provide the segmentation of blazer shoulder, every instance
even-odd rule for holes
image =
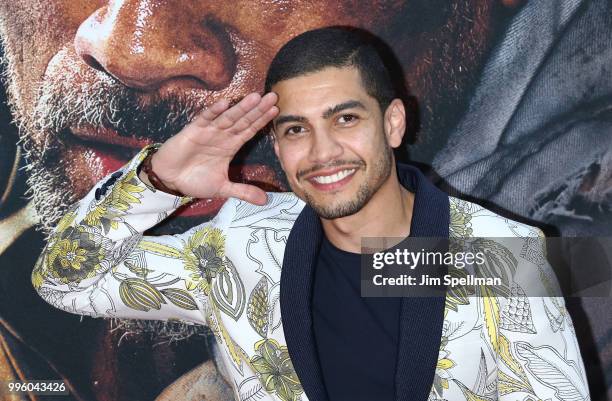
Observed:
[[[462,236],[485,237],[544,237],[544,234],[540,228],[510,218],[486,208],[476,203],[455,197],[449,195],[451,222],[450,226],[451,236]]]
[[[232,227],[259,225],[273,227],[278,227],[293,224],[306,204],[292,192],[266,192],[269,200],[263,205],[257,205],[235,198],[233,203],[235,210],[232,221]]]

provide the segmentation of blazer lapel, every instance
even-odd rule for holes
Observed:
[[[445,296],[422,297],[403,297],[401,308],[399,341],[395,380],[397,401],[427,401],[433,381],[439,353],[441,338],[445,304]],[[449,238],[450,208],[448,195],[437,188],[426,179],[419,170],[414,167],[397,163],[398,177],[402,185],[415,193],[415,198],[410,237],[424,237]]]
[[[307,203],[296,220],[287,240],[281,274],[280,297],[280,304],[284,334],[291,360],[305,392],[310,401],[328,401],[325,389],[316,348],[312,323],[311,304],[313,277],[315,270],[319,248],[323,233],[319,218],[313,209]]]

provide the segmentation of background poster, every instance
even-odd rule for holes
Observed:
[[[399,158],[419,163],[436,183],[516,219],[538,224],[550,235],[577,236],[612,236],[612,5],[607,0],[517,0],[301,1],[240,0],[229,2],[194,0],[0,0],[0,31],[3,81],[0,106],[0,380],[64,378],[69,385],[72,398],[82,400],[151,400],[164,392],[160,399],[218,399],[222,387],[209,356],[212,343],[205,329],[177,325],[83,318],[53,309],[36,295],[30,283],[30,271],[44,244],[44,234],[73,201],[80,199],[101,177],[121,166],[146,143],[161,142],[179,130],[193,113],[223,96],[235,99],[262,88],[266,68],[276,50],[292,37],[306,30],[329,25],[349,25],[369,30],[386,42],[400,63],[412,122]],[[606,400],[612,384],[612,301],[608,298],[567,299],[587,368],[593,400]],[[270,146],[261,135],[239,154],[232,175],[270,190],[287,188]],[[178,232],[207,220],[219,203],[203,202],[167,220],[154,233]]]

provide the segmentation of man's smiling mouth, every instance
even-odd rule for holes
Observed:
[[[351,180],[358,168],[355,167],[351,168],[341,167],[323,171],[319,171],[306,177],[307,181],[318,190],[325,191],[329,191],[341,188]]]
[[[139,150],[153,142],[145,137],[129,136],[131,137],[121,136],[114,130],[108,128],[88,127],[74,127],[69,129],[70,133],[69,138],[71,146],[81,147],[91,174],[92,186],[114,171],[118,170],[137,154]],[[256,185],[267,191],[282,191],[286,190],[276,172],[268,165],[261,163],[250,163],[232,162],[229,169],[229,177],[232,181]],[[175,215],[183,217],[208,216],[216,214],[226,200],[221,198],[212,198],[210,199],[199,199],[178,209]]]
[[[328,175],[319,175],[311,178],[318,183],[323,184],[329,184],[337,182],[354,173],[357,170],[353,168],[354,169],[346,169],[336,173]]]

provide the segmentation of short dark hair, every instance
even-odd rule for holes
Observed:
[[[367,93],[378,101],[380,107],[383,112],[397,95],[391,77],[390,71],[383,61],[376,44],[379,40],[367,32],[358,28],[342,27],[326,27],[305,32],[295,37],[285,44],[276,54],[268,70],[265,82],[265,92],[269,92],[272,86],[281,81],[316,72],[328,67],[354,67],[359,71],[363,85]]]

